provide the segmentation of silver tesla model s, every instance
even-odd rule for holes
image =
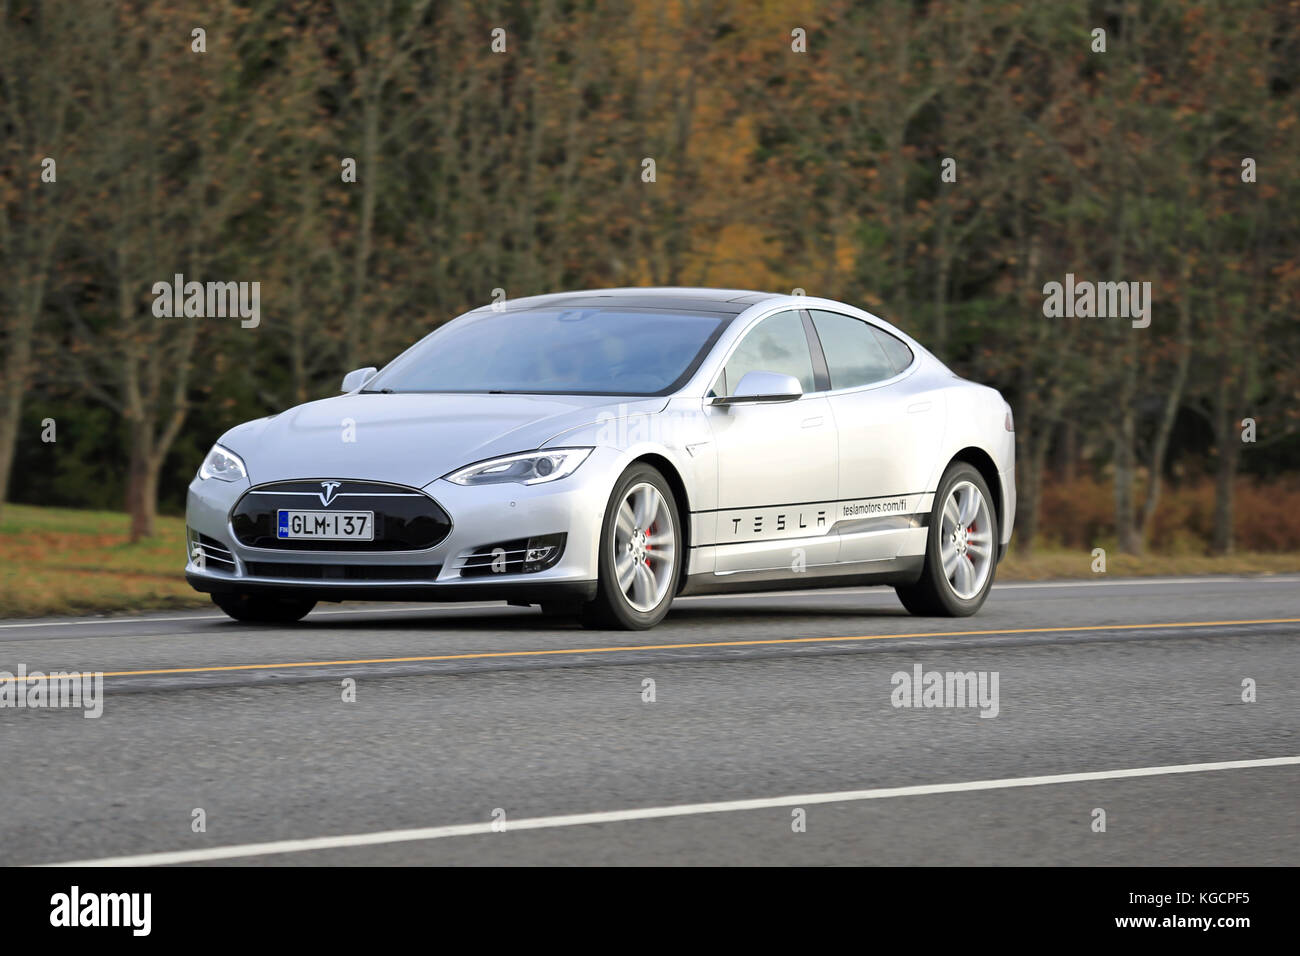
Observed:
[[[893,586],[906,609],[926,615],[971,615],[983,604],[1010,537],[1015,506],[1013,421],[1010,408],[997,391],[959,378],[915,341],[878,317],[837,301],[738,290],[634,288],[533,297],[476,309],[440,327],[381,369],[358,369],[343,378],[342,394],[237,426],[221,436],[204,460],[188,492],[189,581],[237,621],[296,622],[320,600],[504,600],[605,627],[644,629],[663,619],[676,595],[872,585]]]

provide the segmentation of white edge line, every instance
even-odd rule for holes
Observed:
[[[1281,757],[1014,778],[823,793],[528,818],[506,823],[504,832],[544,829],[796,806],[1090,782],[1215,771],[1300,765],[1300,756]],[[43,864],[52,867],[84,867],[153,866],[304,852],[494,833],[494,822],[475,823],[279,841]]]

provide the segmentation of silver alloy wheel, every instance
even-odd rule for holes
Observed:
[[[942,512],[939,540],[943,572],[954,595],[961,600],[969,600],[980,594],[991,572],[994,554],[993,525],[988,506],[981,491],[971,481],[960,481],[950,490]]]
[[[619,588],[630,606],[637,611],[647,613],[657,608],[671,588],[675,567],[675,535],[668,503],[658,489],[646,482],[639,482],[629,489],[617,511],[613,537],[613,563]]]

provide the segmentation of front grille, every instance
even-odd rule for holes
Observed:
[[[441,565],[333,565],[271,562],[246,562],[245,566],[249,575],[256,577],[321,580],[432,580],[436,579],[441,569]]]
[[[352,481],[328,482],[337,485],[327,506],[321,498],[324,482],[314,480],[281,482],[258,486],[245,493],[231,514],[231,524],[237,539],[245,546],[282,551],[376,552],[421,550],[433,547],[446,538],[451,529],[451,518],[433,499],[419,491],[405,486],[374,482]],[[374,538],[370,541],[282,539],[277,536],[277,512],[281,510],[370,511],[374,513]]]

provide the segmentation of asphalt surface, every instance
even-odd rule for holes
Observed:
[[[1177,864],[1299,864],[1300,766],[1290,764],[1055,782],[1027,778],[1300,756],[1300,576],[999,585],[978,617],[955,619],[909,617],[889,589],[686,598],[651,632],[592,631],[504,605],[322,605],[296,628],[238,626],[216,611],[133,617],[0,622],[0,669],[104,671],[103,716],[86,720],[80,709],[0,709],[0,837],[9,866],[193,851],[182,863],[250,865],[455,864]],[[997,717],[981,717],[981,707],[895,707],[893,674],[921,671],[997,673]],[[968,791],[836,796],[841,792],[1007,780]],[[567,815],[693,806],[675,816],[583,822]],[[322,849],[249,844],[343,837]],[[1242,702],[1245,679],[1255,681],[1257,700]],[[1096,810],[1105,810],[1105,832],[1094,832]],[[201,808],[206,830],[195,833],[191,821]],[[355,681],[355,701],[344,701],[346,680]]]

